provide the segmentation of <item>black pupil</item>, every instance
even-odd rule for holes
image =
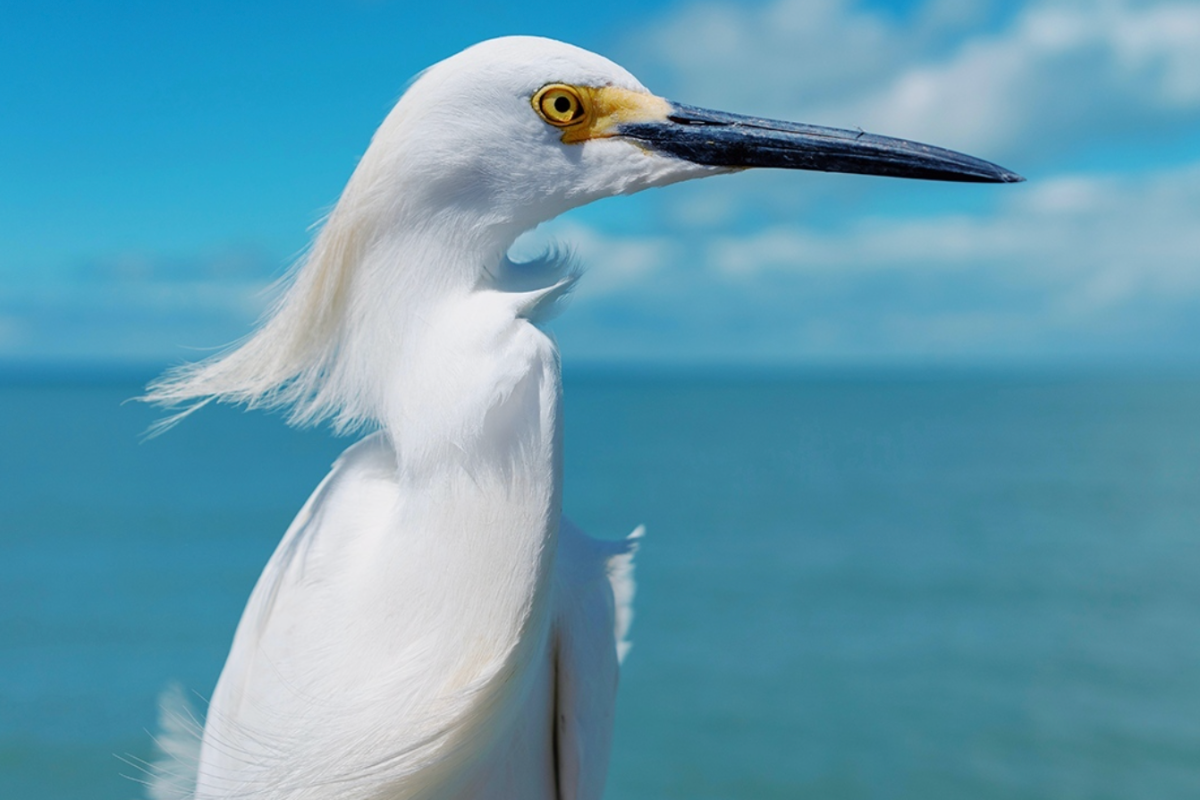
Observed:
[[[554,109],[561,114],[565,114],[571,110],[572,104],[568,97],[561,95],[554,99]]]

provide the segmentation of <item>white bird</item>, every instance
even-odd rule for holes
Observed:
[[[383,122],[308,254],[265,323],[236,349],[170,374],[150,387],[148,400],[188,410],[213,399],[289,409],[292,421],[378,429],[343,454],[284,536],[251,594],[195,746],[179,717],[168,713],[162,748],[175,760],[161,766],[150,787],[153,798],[302,798],[587,800],[601,797],[607,769],[618,667],[630,618],[633,543],[592,540],[561,516],[561,384],[557,347],[538,325],[575,277],[553,256],[531,264],[512,263],[505,255],[518,235],[564,211],[597,199],[748,167],[770,166],[943,179],[1010,182],[1021,178],[992,164],[938,148],[866,134],[706,111],[660,99],[613,62],[565,43],[513,36],[479,44],[422,72]]]

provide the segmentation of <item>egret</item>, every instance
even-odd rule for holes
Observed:
[[[557,41],[511,36],[478,44],[423,71],[386,117],[286,290],[256,332],[225,354],[170,372],[151,386],[146,398],[185,413],[211,400],[286,409],[292,421],[375,431],[344,452],[288,529],[251,593],[201,728],[190,732],[169,714],[161,748],[175,758],[150,781],[152,797],[434,800],[443,798],[592,799],[601,797],[607,769],[618,672],[630,619],[634,538],[613,542],[591,539],[562,516],[561,380],[557,347],[539,325],[576,277],[556,256],[517,264],[506,255],[519,234],[569,209],[600,198],[751,167],[775,167],[976,182],[1015,182],[1022,178],[991,163],[940,148],[875,135],[705,110],[656,97],[624,69],[601,56]]]

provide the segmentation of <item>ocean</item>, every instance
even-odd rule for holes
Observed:
[[[566,378],[566,513],[595,536],[618,537],[645,523],[632,651],[623,671],[608,796],[611,800],[773,798],[956,800],[1200,798],[1200,378],[1176,375],[989,372],[725,373],[579,371]],[[133,378],[20,373],[0,379],[0,796],[6,800],[129,800],[141,796],[136,759],[149,757],[157,693],[174,680],[203,698],[211,691],[250,587],[286,526],[348,440],[287,428],[277,416],[207,408],[161,438],[139,441],[156,412],[126,400],[140,391]]]

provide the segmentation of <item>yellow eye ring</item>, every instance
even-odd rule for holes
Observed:
[[[584,96],[574,87],[563,84],[552,84],[544,87],[537,92],[531,100],[536,111],[546,122],[557,127],[567,127],[583,123],[590,117],[591,109]]]

